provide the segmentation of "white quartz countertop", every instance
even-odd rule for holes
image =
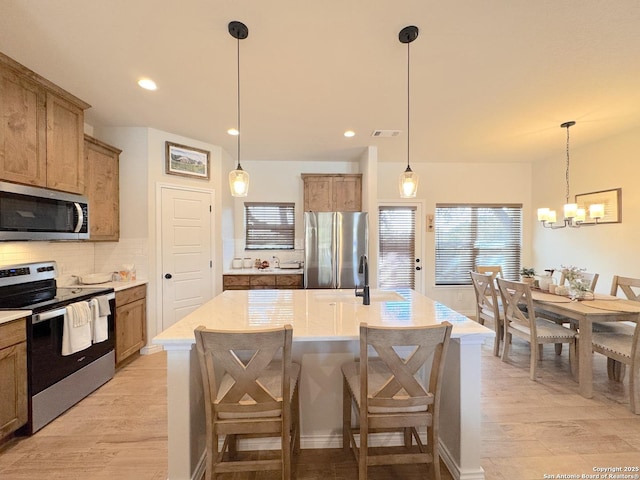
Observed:
[[[276,268],[270,267],[263,269],[251,268],[231,269],[224,271],[223,275],[267,275],[292,274],[303,274],[304,272],[303,268],[292,269],[282,268]]]
[[[29,316],[33,312],[30,310],[8,310],[6,311],[0,311],[0,324],[8,322]]]
[[[68,287],[79,288],[113,288],[116,292],[137,286],[146,284],[149,282],[146,280],[137,280],[133,281],[121,281],[109,282],[97,284],[87,284],[71,285]]]
[[[236,331],[246,331],[292,324],[294,341],[338,341],[355,340],[359,338],[359,326],[361,322],[382,326],[414,326],[438,324],[447,320],[453,325],[452,338],[469,336],[492,337],[494,332],[450,308],[412,290],[406,289],[394,291],[371,289],[371,305],[362,305],[362,298],[355,298],[353,290],[322,290],[275,290],[227,290],[162,332],[153,339],[153,343],[162,345],[167,349],[185,347],[194,343],[194,328],[203,324],[206,328]]]

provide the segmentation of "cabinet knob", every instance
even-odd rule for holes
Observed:
[[[168,273],[164,275],[164,278],[167,279],[171,279],[172,277],[173,276],[169,273]]]

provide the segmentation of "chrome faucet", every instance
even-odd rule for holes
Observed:
[[[368,260],[366,255],[361,255],[359,263],[358,273],[364,275],[364,286],[362,291],[359,293],[356,286],[355,293],[355,297],[363,297],[363,305],[370,305],[370,298],[369,275],[369,271]]]

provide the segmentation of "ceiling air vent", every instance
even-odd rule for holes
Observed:
[[[400,130],[374,130],[371,136],[374,137],[394,137],[398,136],[401,132]]]

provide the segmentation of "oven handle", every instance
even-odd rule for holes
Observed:
[[[52,310],[37,314],[32,315],[32,324],[37,324],[51,319],[56,317],[65,315],[67,309],[63,307],[58,309]],[[112,300],[115,299],[115,293],[111,292],[113,293],[106,294],[108,300]]]

